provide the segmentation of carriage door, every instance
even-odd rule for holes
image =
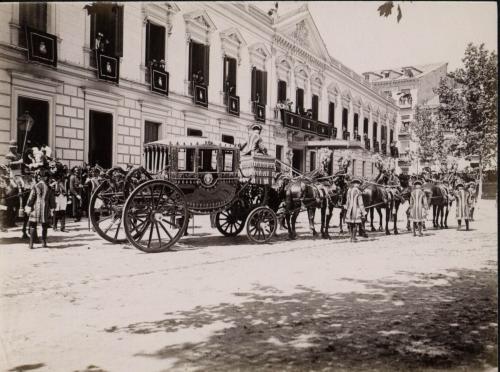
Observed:
[[[113,139],[113,114],[91,110],[89,114],[89,149],[88,160],[90,165],[93,166],[97,164],[102,167],[107,169],[112,167]]]
[[[294,148],[293,152],[292,167],[302,173],[304,172],[303,167],[303,150],[295,150]]]
[[[17,131],[18,153],[22,151],[24,142],[26,141],[25,148],[30,148],[35,146],[39,148],[48,144],[49,137],[48,139],[49,130],[48,126],[49,114],[49,102],[47,101],[35,99],[19,96],[18,101],[18,118],[22,117],[26,112],[34,121],[30,130],[26,132],[26,128],[21,128],[18,123]]]

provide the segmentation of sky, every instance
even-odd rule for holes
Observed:
[[[443,62],[448,62],[448,71],[452,71],[461,66],[465,48],[470,41],[476,44],[484,43],[489,51],[497,50],[497,2],[435,2],[403,1],[394,3],[402,6],[403,18],[397,23],[395,13],[387,18],[379,16],[377,9],[384,1],[347,1],[343,2],[327,1],[307,2],[311,14],[331,56],[358,73],[373,70],[403,66]],[[279,15],[305,3],[293,2],[279,1]],[[254,2],[261,8],[267,11],[273,6],[274,2]]]

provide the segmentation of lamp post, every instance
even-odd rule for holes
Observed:
[[[27,139],[28,132],[31,130],[34,124],[34,119],[29,115],[29,111],[25,111],[25,113],[17,119],[18,126],[20,130],[25,132],[21,156],[24,156],[24,152]]]

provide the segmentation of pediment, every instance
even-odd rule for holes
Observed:
[[[329,61],[329,54],[324,42],[315,24],[309,11],[305,5],[297,10],[290,13],[279,18],[276,27],[278,33],[283,35],[296,45],[306,50],[318,58],[324,60]]]
[[[249,52],[250,60],[251,65],[259,68],[260,69],[265,70],[265,65],[267,60],[271,55],[268,49],[264,43],[260,42],[253,44],[248,48]]]
[[[231,42],[235,43],[239,46],[247,45],[243,37],[239,31],[239,30],[233,27],[234,28],[231,28],[221,32],[220,35],[222,40],[227,40]]]
[[[215,24],[209,16],[206,11],[202,10],[197,10],[184,14],[184,18],[186,22],[191,22],[201,27],[207,31],[208,32],[212,32],[217,29],[216,28]]]

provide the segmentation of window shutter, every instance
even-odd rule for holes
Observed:
[[[116,57],[123,57],[123,13],[123,6],[114,6],[115,18],[115,25],[114,36],[115,48],[114,52]]]
[[[147,20],[146,27],[146,42],[145,61],[146,67],[149,67],[150,66],[151,56],[150,58],[151,52],[151,45],[150,47],[151,41],[151,35],[150,37],[151,31],[151,23],[148,21]]]
[[[160,60],[164,60],[166,59],[165,52],[166,32],[166,28],[162,26],[158,26],[157,28],[158,36],[157,35],[158,46],[157,57],[160,62]]]
[[[193,75],[193,43],[194,42],[190,41],[189,46],[189,52],[188,71],[188,80],[191,81],[192,81]]]
[[[204,50],[203,61],[204,61],[203,68],[204,69],[203,74],[205,79],[205,83],[208,87],[209,83],[209,60],[210,48],[208,45],[204,45],[203,50]]]
[[[329,122],[330,124],[334,124],[335,122],[335,104],[332,102],[330,102],[329,105]]]
[[[252,68],[251,79],[251,101],[255,102],[256,101],[257,85],[257,71],[255,67]]]
[[[261,86],[262,91],[261,92],[261,103],[264,105],[268,104],[267,103],[267,71],[262,71],[261,76],[262,81]]]

